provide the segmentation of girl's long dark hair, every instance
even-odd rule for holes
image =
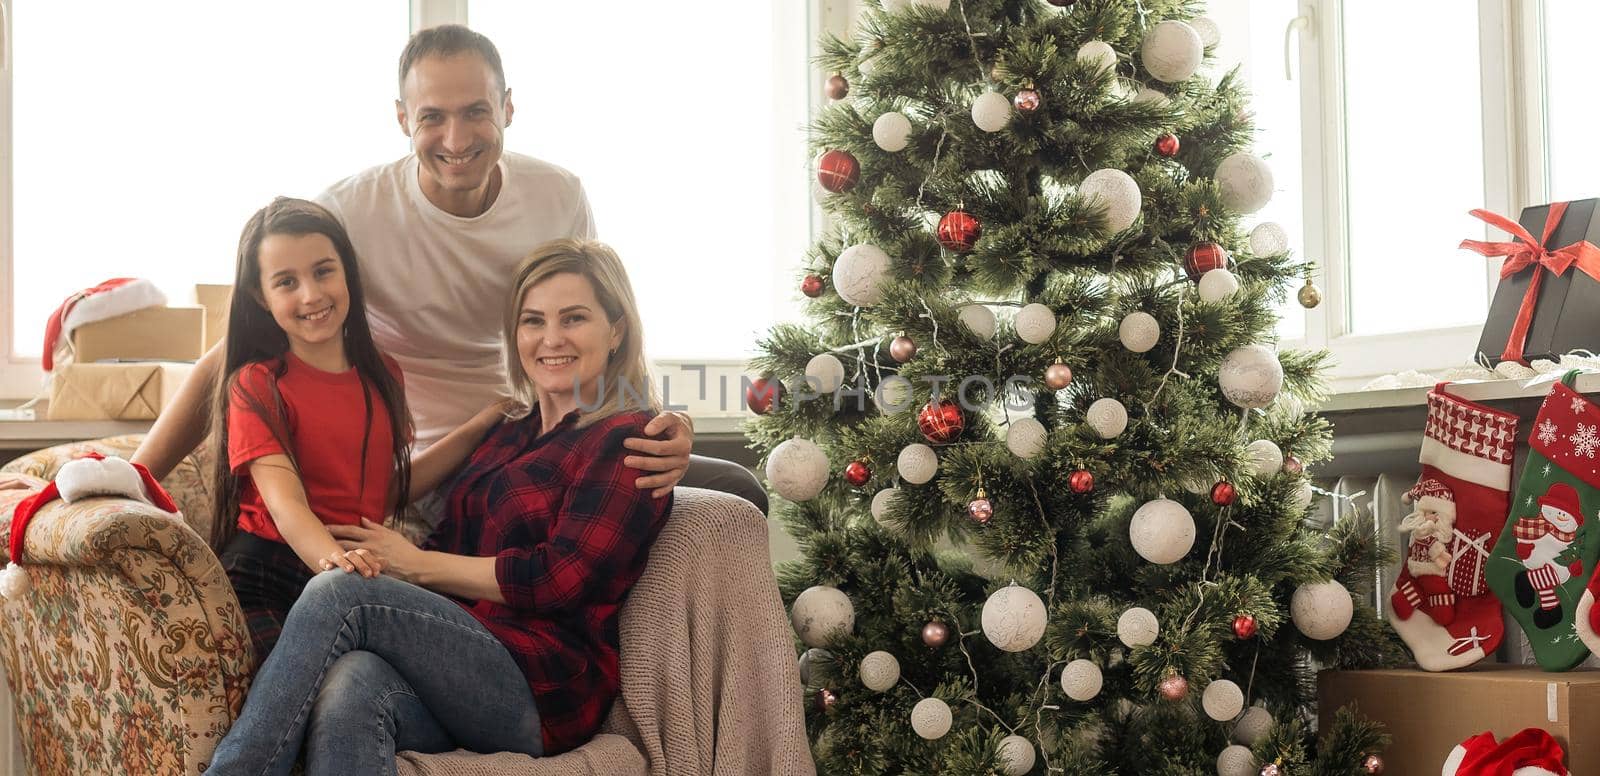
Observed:
[[[224,342],[225,360],[212,397],[211,436],[216,459],[213,477],[215,483],[211,546],[220,554],[238,531],[240,481],[230,466],[228,451],[228,415],[233,394],[237,389],[251,411],[263,420],[298,471],[287,427],[287,414],[275,381],[284,373],[289,341],[262,302],[259,254],[262,241],[269,235],[323,235],[332,242],[339,257],[348,288],[349,308],[343,330],[344,353],[362,380],[366,415],[362,441],[361,468],[364,477],[373,412],[372,394],[374,390],[388,411],[392,442],[394,510],[404,510],[410,485],[410,450],[413,427],[403,391],[374,343],[365,310],[364,293],[355,251],[344,228],[330,212],[313,202],[281,196],[251,216],[241,233],[227,331]],[[253,390],[238,390],[241,369],[257,362],[275,362],[276,366],[269,388],[271,407]]]

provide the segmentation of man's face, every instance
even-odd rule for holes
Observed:
[[[460,198],[480,193],[488,186],[503,149],[504,128],[510,123],[513,109],[508,91],[501,93],[492,68],[479,56],[470,52],[446,56],[430,56],[417,61],[406,77],[402,99],[396,102],[399,125],[412,140],[421,171],[419,181],[424,191],[433,200]]]

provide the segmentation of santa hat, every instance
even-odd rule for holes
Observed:
[[[1497,744],[1492,732],[1481,733],[1468,739],[1454,749],[1444,764],[1441,776],[1571,776],[1564,764],[1564,752],[1560,744],[1545,730],[1530,727]]]
[[[1558,482],[1550,486],[1546,493],[1537,499],[1537,503],[1543,508],[1552,508],[1563,512],[1575,518],[1577,525],[1582,525],[1584,521],[1581,505],[1577,491],[1570,484]]]
[[[166,296],[150,280],[134,278],[115,278],[71,295],[52,313],[47,322],[43,346],[42,367],[45,372],[52,371],[57,354],[70,351],[73,332],[77,327],[92,322],[109,319],[147,308],[166,306]]]
[[[33,516],[46,504],[58,498],[70,503],[93,496],[122,496],[143,501],[170,513],[178,513],[176,503],[143,465],[91,452],[62,466],[55,479],[39,492],[17,503],[13,513],[9,541],[9,563],[0,575],[0,594],[7,599],[15,599],[26,593],[29,587],[28,578],[21,564],[26,529]]]
[[[1450,488],[1436,479],[1428,478],[1421,480],[1411,489],[1404,494],[1403,499],[1407,504],[1414,503],[1419,510],[1429,510],[1445,515],[1455,516],[1454,495]]]

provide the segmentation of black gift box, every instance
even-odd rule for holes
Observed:
[[[1574,266],[1558,277],[1541,265],[1532,265],[1509,277],[1501,278],[1490,306],[1477,349],[1479,360],[1492,365],[1502,361],[1514,323],[1536,272],[1543,275],[1523,352],[1524,362],[1539,359],[1556,360],[1574,350],[1600,351],[1600,283]],[[1584,240],[1600,247],[1600,215],[1597,211],[1597,199],[1573,200],[1544,247],[1556,250]],[[1524,208],[1518,221],[1537,241],[1543,234],[1551,205]]]

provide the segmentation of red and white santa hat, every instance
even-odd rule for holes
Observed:
[[[1530,727],[1497,744],[1493,732],[1485,732],[1469,738],[1453,750],[1443,766],[1441,776],[1571,776],[1564,763],[1564,751],[1559,743],[1545,730]]]
[[[1549,490],[1536,500],[1542,509],[1548,508],[1558,510],[1572,517],[1580,527],[1584,521],[1579,495],[1574,487],[1566,483],[1559,482],[1550,486]]]
[[[1420,510],[1428,510],[1451,517],[1455,516],[1455,502],[1453,493],[1450,488],[1438,480],[1431,478],[1426,478],[1421,480],[1411,489],[1404,494],[1403,499],[1407,504],[1413,504]]]
[[[78,327],[88,323],[116,317],[147,308],[166,306],[167,298],[150,280],[137,278],[113,278],[90,288],[72,294],[53,312],[47,322],[43,346],[42,368],[45,372],[52,371],[57,359],[70,351],[73,331]]]

